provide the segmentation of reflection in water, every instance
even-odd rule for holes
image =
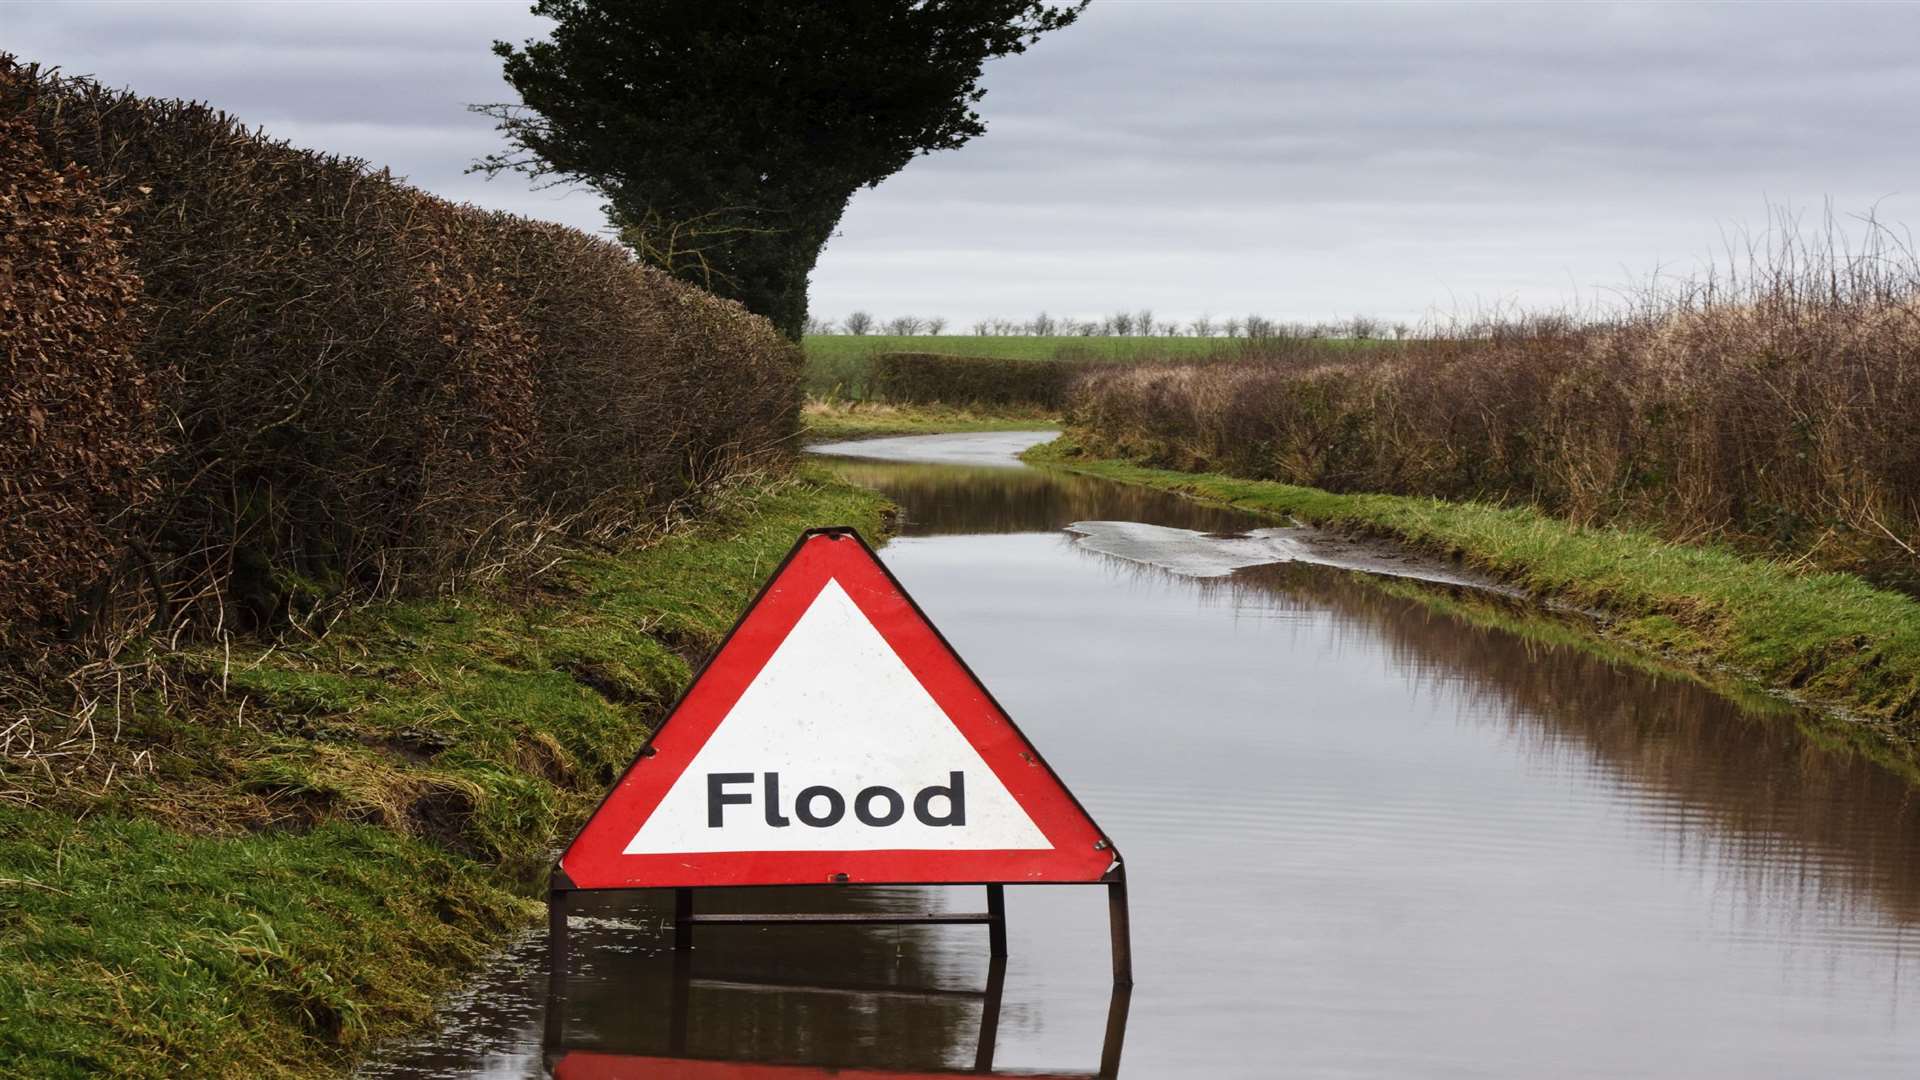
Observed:
[[[1537,771],[1578,776],[1599,791],[1636,808],[1666,854],[1678,865],[1712,868],[1741,882],[1739,901],[1751,916],[1778,920],[1783,943],[1844,949],[1920,942],[1920,797],[1906,778],[1841,741],[1822,746],[1820,720],[1779,703],[1766,711],[1743,707],[1692,681],[1628,671],[1584,648],[1515,635],[1515,624],[1554,625],[1517,603],[1454,594],[1447,614],[1435,610],[1432,591],[1421,587],[1387,588],[1361,575],[1329,574],[1303,565],[1276,565],[1237,574],[1228,587],[1242,604],[1251,590],[1262,607],[1337,612],[1345,638],[1384,642],[1393,665],[1412,686],[1458,693],[1462,719],[1494,727]],[[1459,616],[1458,603],[1469,599],[1484,616],[1478,625]]]
[[[1143,488],[1123,487],[1095,478],[1023,468],[880,464],[849,460],[835,462],[835,471],[853,481],[880,490],[902,507],[900,535],[923,536],[956,534],[1053,532],[1081,520],[1098,518],[1151,521],[1204,532],[1236,530],[1248,524],[1246,515]]]
[[[621,983],[621,991],[651,990],[645,999],[665,1022],[628,1028],[618,1040],[607,1040],[605,1020],[589,1024],[593,1047],[585,1050],[570,1040],[565,1015],[550,1014],[544,1051],[555,1077],[739,1077],[742,1072],[718,1067],[728,1063],[748,1062],[771,1067],[749,1075],[790,1078],[843,1076],[846,1070],[886,1069],[889,1076],[1008,1075],[994,1071],[999,1029],[1004,1008],[1005,960],[990,961],[980,990],[851,981],[838,964],[828,963],[815,983],[789,977],[701,975],[706,958],[682,952],[668,965],[653,964],[634,981]],[[1102,1045],[1090,1049],[1087,1068],[1048,1076],[1090,1078],[1117,1076],[1131,992],[1117,987],[1112,991]],[[780,1003],[776,1011],[743,1024],[753,1001]],[[850,1059],[849,1053],[860,1044],[878,1047],[871,1061]],[[879,1018],[886,1028],[849,1033],[849,1017],[860,1029]],[[664,970],[670,974],[666,985],[648,985]],[[812,998],[825,1004],[817,1013],[803,1007]]]
[[[1570,626],[1488,593],[1288,562],[1200,580],[1109,556],[1058,530],[1076,521],[1141,522],[1204,533],[1243,533],[1263,524],[1151,493],[1034,471],[843,462],[836,466],[902,502],[909,527],[882,555],[1128,855],[1139,984],[1124,1016],[1128,1077],[1914,1076],[1920,1069],[1920,975],[1906,957],[1920,942],[1920,801],[1903,778],[1791,708],[1738,705],[1696,684],[1570,645]],[[667,901],[629,895],[574,929],[580,973],[562,1016],[566,1048],[624,1059],[625,1075],[695,1077],[634,1055],[921,1072],[973,1069],[989,1029],[997,1068],[1087,1073],[1099,1058],[1113,1002],[1097,890],[1009,889],[1010,960],[998,985],[979,928],[706,929],[678,978],[662,927]],[[385,1056],[370,1073],[400,1076],[536,1076],[542,1071],[543,941],[508,952],[450,1011],[448,1032]],[[887,910],[924,910],[928,892],[903,889],[721,897],[713,906],[820,908],[820,897]],[[966,890],[933,890],[940,908],[978,908]]]

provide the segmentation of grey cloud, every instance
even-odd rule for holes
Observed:
[[[1766,199],[1879,210],[1896,219],[1920,216],[1909,186],[1920,160],[1913,103],[1920,98],[1920,7],[1901,5],[1336,5],[1099,1],[1078,25],[988,70],[987,136],[960,151],[930,156],[856,200],[815,274],[815,310],[944,313],[957,321],[1040,309],[1079,314],[1150,304],[1167,316],[1254,311],[1308,319],[1366,310],[1403,318],[1479,302],[1554,304],[1713,254],[1727,228],[1764,222]],[[206,98],[287,138],[372,159],[446,195],[598,229],[597,198],[464,175],[470,160],[498,147],[489,123],[463,105],[509,97],[487,43],[539,34],[541,26],[519,1],[493,4],[17,4],[0,8],[0,47],[149,93]]]

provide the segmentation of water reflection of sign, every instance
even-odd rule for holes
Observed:
[[[905,1072],[886,1070],[658,1058],[579,1051],[572,1051],[555,1063],[552,1074],[555,1080],[807,1080],[811,1078],[842,1078],[846,1080],[948,1080],[961,1075],[990,1075],[1017,1076],[1024,1080],[1089,1080],[1099,1074],[1080,1073],[1074,1074],[1051,1073],[983,1074],[975,1072]]]
[[[1118,866],[1117,856],[1098,828],[873,554],[850,530],[822,530],[805,536],[561,860],[560,868],[575,889],[829,883],[1098,882]]]
[[[964,1075],[1018,1077],[1024,1080],[1108,1080],[1118,1077],[1131,993],[1125,986],[1115,985],[1110,996],[1097,1072],[998,1070],[995,1062],[1006,969],[1004,960],[996,959],[989,966],[986,987],[979,991],[888,986],[807,985],[805,991],[847,996],[852,1011],[871,1017],[877,998],[979,999],[979,1028],[971,1069],[932,1068],[923,1062],[907,1066],[896,1055],[905,1045],[894,1047],[895,1055],[863,1041],[860,1065],[832,1059],[854,1048],[820,1039],[821,1031],[794,1031],[773,1060],[756,1060],[751,1048],[735,1044],[716,1054],[690,1051],[691,1000],[697,987],[761,993],[790,984],[692,978],[686,953],[676,959],[673,988],[665,1007],[668,1021],[667,1046],[600,1046],[591,1050],[567,1048],[563,1004],[549,1001],[544,1058],[554,1080],[799,1080],[812,1077],[854,1080],[933,1080]]]

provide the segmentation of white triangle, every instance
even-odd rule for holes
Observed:
[[[831,579],[623,851],[627,854],[903,850],[981,850],[1050,849],[1052,845],[837,581]],[[931,786],[946,787],[953,772],[963,774],[964,824],[929,824],[915,811],[916,796]],[[794,808],[797,795],[817,785],[832,789],[843,800],[842,814],[830,825],[810,826]],[[899,795],[899,819],[888,826],[863,823],[855,813],[861,791],[885,786]],[[752,781],[724,783],[717,790],[752,801],[719,806],[720,827],[711,825],[710,776],[751,773]],[[768,824],[765,776],[777,773],[780,793],[774,809],[789,824]],[[926,801],[927,818],[939,822],[952,811],[952,799],[935,794]],[[878,792],[863,803],[871,819],[884,820],[894,805]],[[809,802],[816,820],[830,816],[832,800],[817,794]]]

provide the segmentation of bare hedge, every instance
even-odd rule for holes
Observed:
[[[1532,504],[1586,523],[1647,523],[1683,539],[1727,537],[1832,566],[1862,570],[1891,585],[1920,587],[1920,290],[1882,262],[1852,287],[1836,290],[1814,273],[1805,280],[1778,278],[1738,300],[1683,305],[1606,325],[1574,327],[1553,320],[1487,328],[1459,338],[1378,347],[1340,361],[1298,356],[1231,364],[1118,366],[1088,374],[1075,389],[1068,422],[1091,450],[1185,469],[1214,471],[1348,492],[1365,491]]]
[[[59,625],[74,619],[75,586],[108,574],[118,524],[150,506],[155,486],[146,468],[163,448],[157,425],[161,390],[168,384],[163,364],[152,379],[132,353],[140,331],[137,302],[141,284],[124,252],[128,234],[116,208],[103,200],[81,168],[48,166],[30,115],[35,74],[0,61],[0,353],[5,362],[0,368],[0,645],[9,644],[8,628]]]
[[[12,68],[14,80],[37,84],[26,104],[45,162],[89,181],[122,215],[113,220],[144,286],[118,304],[145,327],[133,353],[151,385],[165,386],[166,446],[142,479],[157,495],[135,513],[114,514],[116,537],[148,549],[181,618],[271,625],[308,599],[433,587],[514,566],[540,538],[558,532],[604,536],[641,525],[730,471],[788,447],[796,421],[800,353],[768,324],[739,307],[640,266],[619,246],[578,231],[438,200],[356,160],[319,154],[264,137],[230,116],[199,104],[150,99]]]

